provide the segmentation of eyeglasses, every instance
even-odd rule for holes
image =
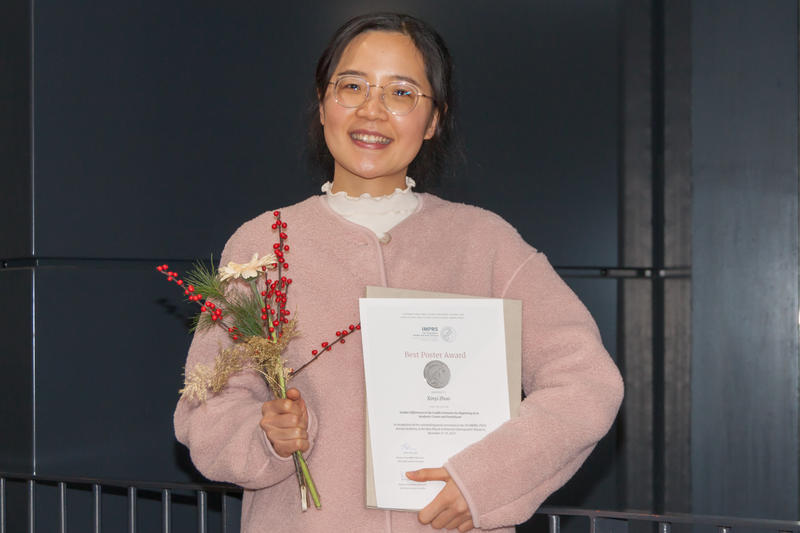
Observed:
[[[415,85],[404,81],[391,82],[383,86],[370,84],[367,80],[358,76],[340,76],[335,82],[328,82],[334,86],[334,96],[337,103],[346,108],[353,108],[358,107],[365,103],[369,97],[370,88],[374,87],[382,90],[380,97],[381,101],[388,111],[394,115],[405,115],[411,112],[416,106],[421,96],[433,100],[431,96],[423,94]]]

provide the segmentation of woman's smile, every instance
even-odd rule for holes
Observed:
[[[357,146],[368,149],[382,149],[387,147],[392,141],[392,139],[376,132],[364,130],[356,130],[351,132],[350,133],[350,137]]]

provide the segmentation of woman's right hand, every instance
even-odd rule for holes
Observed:
[[[262,417],[260,421],[260,425],[277,454],[282,457],[288,457],[297,450],[304,452],[308,450],[310,446],[308,438],[308,414],[305,403],[297,389],[291,388],[286,391],[286,399],[278,399],[269,401],[262,404]]]

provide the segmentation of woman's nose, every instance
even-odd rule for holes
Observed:
[[[388,112],[383,103],[382,98],[382,90],[377,87],[372,87],[368,94],[366,99],[357,110],[357,114],[366,118],[375,119],[384,119],[388,118]]]

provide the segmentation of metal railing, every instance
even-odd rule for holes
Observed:
[[[233,485],[184,483],[150,482],[88,478],[51,477],[27,474],[0,472],[0,533],[7,533],[7,481],[22,482],[26,488],[26,533],[35,533],[36,500],[35,493],[36,485],[48,485],[58,487],[58,533],[67,533],[67,487],[89,488],[92,493],[92,521],[93,533],[102,533],[102,498],[104,487],[127,490],[127,533],[137,533],[137,502],[140,490],[161,493],[161,529],[163,533],[170,533],[172,529],[172,491],[188,491],[196,493],[197,533],[208,533],[208,493],[218,493],[221,498],[220,516],[222,532],[227,532],[228,513],[227,496],[242,493],[240,488]],[[550,533],[561,533],[561,518],[581,517],[587,519],[588,533],[610,533],[616,530],[608,526],[607,521],[639,522],[657,525],[658,533],[671,533],[672,524],[713,526],[717,533],[733,533],[734,529],[748,528],[779,533],[800,533],[800,521],[794,521],[687,514],[653,514],[641,512],[604,511],[575,508],[546,506],[539,509],[537,514],[547,516]]]

